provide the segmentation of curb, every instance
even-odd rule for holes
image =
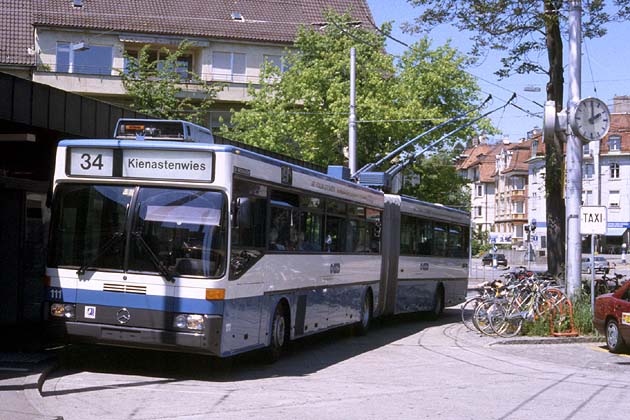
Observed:
[[[510,345],[515,344],[519,345],[528,344],[563,344],[584,343],[605,342],[605,337],[597,336],[579,336],[577,337],[535,337],[527,338],[523,337],[512,339],[506,339],[489,344],[492,345]]]
[[[43,406],[43,397],[41,394],[44,382],[45,382],[49,374],[58,367],[58,361],[54,359],[44,365],[40,371],[26,377],[24,384],[24,394],[28,402],[41,414],[52,419],[60,420],[64,417],[50,415],[42,412]]]

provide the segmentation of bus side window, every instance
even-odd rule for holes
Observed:
[[[265,231],[267,208],[266,187],[243,181],[235,181],[234,192],[234,197],[232,203],[232,246],[243,248],[261,248],[265,247]]]

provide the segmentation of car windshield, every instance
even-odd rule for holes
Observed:
[[[218,277],[224,272],[226,239],[225,222],[225,200],[223,194],[215,191],[138,187],[62,184],[55,193],[49,257],[48,265],[52,267],[78,267],[80,272],[86,269],[103,269],[157,273],[169,279],[175,276]]]

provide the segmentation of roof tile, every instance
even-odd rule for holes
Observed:
[[[32,22],[32,0],[0,0],[0,63],[6,64],[27,65],[35,65],[35,57],[33,53],[29,54],[29,48],[34,48],[34,40]]]
[[[331,9],[340,13],[349,12],[355,18],[366,24],[372,20],[371,13],[365,0],[216,0],[209,1],[189,0],[83,0],[83,7],[75,8],[70,0],[37,0],[33,13],[35,25],[44,26],[81,28],[98,30],[102,29],[125,32],[152,33],[183,36],[288,43],[292,43],[300,25],[310,25],[323,22],[325,10]],[[234,12],[240,13],[244,20],[233,20],[230,15]]]

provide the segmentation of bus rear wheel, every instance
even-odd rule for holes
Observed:
[[[430,320],[437,320],[443,312],[444,308],[444,289],[442,285],[438,285],[434,295],[434,299],[433,306],[432,310],[427,314]]]
[[[364,295],[363,302],[361,308],[359,323],[358,321],[354,326],[353,331],[355,335],[363,336],[367,334],[371,323],[373,310],[373,304],[371,291],[367,290]]]
[[[271,337],[269,346],[267,350],[267,358],[270,363],[276,362],[281,356],[283,352],[286,348],[289,340],[289,322],[287,312],[284,305],[279,302],[275,309],[271,324]]]

